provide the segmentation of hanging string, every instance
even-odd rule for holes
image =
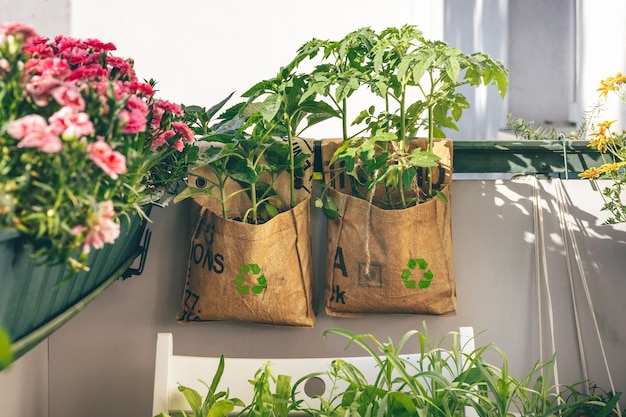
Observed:
[[[531,184],[533,188],[533,227],[535,239],[534,253],[535,257],[535,277],[536,281],[538,317],[539,339],[539,355],[540,361],[544,362],[543,345],[543,314],[541,284],[541,264],[538,260],[542,259],[540,248],[540,242],[541,238],[539,221],[540,215],[539,211],[540,199],[538,189],[537,180],[535,176],[530,176]]]
[[[566,224],[567,234],[569,238],[575,255],[575,259],[580,273],[581,282],[584,290],[587,302],[598,340],[612,394],[615,395],[616,393],[604,347],[597,319],[591,298],[587,278],[584,269],[577,241],[574,234],[571,217],[566,202],[565,192],[562,184],[560,180],[555,182],[560,192],[559,209],[565,213],[567,221]],[[622,417],[619,401],[615,408],[618,417]],[[581,227],[581,233],[585,233],[585,229]]]
[[[562,182],[557,177],[554,182],[555,195],[558,207],[557,211],[558,215],[566,261],[567,272],[569,280],[570,290],[573,308],[575,325],[581,365],[583,374],[583,380],[589,381],[588,373],[588,369],[585,351],[582,335],[578,305],[576,301],[576,297],[572,266],[572,257],[570,251],[570,246],[568,243],[568,220],[566,217],[568,210],[563,191]],[[589,387],[587,383],[585,386],[585,394],[589,395]],[[579,253],[574,256],[578,257]]]
[[[547,265],[547,259],[545,247],[545,236],[543,218],[543,213],[541,206],[540,186],[536,176],[531,176],[533,188],[534,228],[536,242],[535,243],[535,261],[536,267],[538,288],[541,287],[541,282],[538,264],[541,263],[545,288],[550,331],[552,354],[554,357],[554,371],[555,389],[559,403],[565,402],[561,397],[560,392],[559,375],[556,355],[556,349],[553,308],[548,276]],[[541,297],[538,298],[539,314],[539,320],[540,358],[543,362],[543,341]]]

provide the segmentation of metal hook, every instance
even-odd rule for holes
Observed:
[[[152,232],[150,229],[146,229],[141,246],[140,260],[138,268],[129,268],[122,274],[121,279],[125,280],[134,276],[137,275],[137,276],[142,274],[144,269],[148,250]]]

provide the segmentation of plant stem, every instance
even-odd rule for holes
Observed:
[[[226,187],[226,182],[228,178],[227,174],[226,176],[223,177],[219,179],[220,201],[220,202],[222,209],[222,217],[227,220],[227,201],[228,197],[227,197],[225,189]]]
[[[406,96],[406,84],[407,83],[403,82],[402,92],[399,103],[400,129],[401,150],[403,153],[408,152],[409,146],[409,139],[406,134],[405,106]]]
[[[434,132],[433,125],[433,110],[432,106],[428,106],[428,140],[427,151],[432,153],[432,148]],[[427,194],[427,198],[432,197],[432,168],[428,167],[426,170]]]
[[[293,137],[293,133],[291,127],[291,118],[287,118],[287,123],[288,146],[289,150],[289,160],[290,166],[289,170],[290,178],[290,208],[293,208],[295,205],[295,167],[294,154]]]
[[[257,208],[256,183],[255,184],[254,182],[250,184],[251,195],[250,196],[251,200],[252,216],[252,220],[253,224],[258,224]],[[246,220],[245,218],[244,221]]]
[[[347,99],[343,99],[342,102],[342,110],[341,108],[342,116],[342,130],[343,140],[344,144],[348,139],[347,112]]]

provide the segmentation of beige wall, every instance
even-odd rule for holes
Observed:
[[[122,410],[126,415],[145,416],[150,415],[156,336],[157,332],[173,332],[177,354],[242,357],[292,357],[345,356],[343,340],[322,338],[322,332],[329,327],[340,327],[396,339],[407,330],[420,328],[424,319],[435,336],[467,324],[475,328],[478,344],[495,343],[509,355],[514,376],[528,370],[539,357],[537,285],[535,274],[532,187],[528,181],[495,181],[459,180],[453,182],[452,195],[453,234],[458,298],[458,315],[450,317],[407,315],[346,319],[330,318],[321,312],[313,329],[296,329],[239,323],[212,323],[176,324],[175,318],[181,302],[187,254],[187,209],[184,204],[155,210],[152,241],[146,270],[142,276],[115,284],[48,340],[48,405],[50,417],[78,417],[88,410],[91,417],[107,416]],[[623,360],[623,347],[626,342],[626,327],[620,319],[626,312],[623,298],[626,288],[622,272],[626,264],[626,228],[599,225],[603,219],[599,197],[588,182],[573,180],[564,183],[571,203],[568,208],[582,229],[576,235],[589,281],[590,291],[611,370],[617,389],[626,389],[626,365]],[[582,378],[573,317],[573,306],[552,182],[542,181],[540,185],[546,241],[545,252],[553,307],[557,353],[561,382],[571,383]],[[578,273],[574,267],[574,287],[581,320],[590,378],[601,386],[608,387],[608,381]],[[30,381],[34,387],[41,386],[41,379],[33,378],[33,369],[45,359],[45,350],[19,360],[15,368],[30,369],[29,373],[16,377],[0,374],[0,387]],[[313,215],[313,234],[316,280],[321,285],[323,278],[320,268],[323,264],[324,220],[315,209]],[[541,284],[542,295],[544,355],[550,354],[550,333],[545,285]],[[29,405],[31,393],[17,388],[15,395]],[[39,417],[27,408],[21,415]],[[16,397],[2,398],[10,402]]]

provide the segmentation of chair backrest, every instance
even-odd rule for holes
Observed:
[[[178,390],[179,384],[195,389],[204,396],[208,390],[199,380],[210,384],[219,364],[220,357],[202,357],[173,355],[173,335],[169,333],[158,333],[157,342],[152,416],[163,413],[189,411],[189,407],[182,393]],[[225,368],[217,390],[229,389],[229,398],[239,398],[246,404],[250,403],[254,394],[252,384],[248,381],[253,379],[255,372],[270,362],[270,372],[275,376],[283,374],[292,376],[292,383],[309,374],[331,370],[331,362],[338,358],[294,358],[274,359],[252,358],[233,358],[225,357]],[[323,394],[326,386],[330,387],[330,381],[325,374],[305,382],[303,390],[298,395],[311,406],[316,407],[319,402],[313,396]],[[375,361],[371,356],[339,358],[356,366],[370,382],[378,375],[378,369]],[[459,344],[464,354],[474,351],[473,327],[460,327],[459,332]],[[406,359],[413,362],[419,360],[420,353],[401,355]]]

